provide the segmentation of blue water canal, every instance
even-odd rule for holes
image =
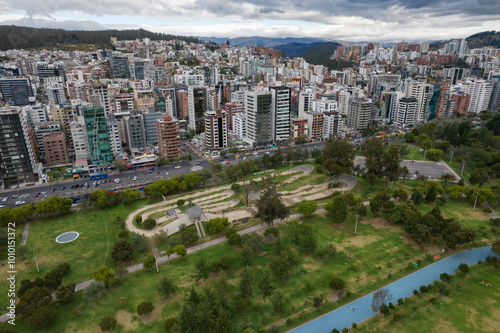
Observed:
[[[428,285],[439,279],[440,274],[445,273],[454,274],[459,264],[464,263],[471,265],[475,264],[479,261],[485,261],[486,257],[491,256],[498,256],[491,251],[491,247],[485,247],[462,252],[445,258],[436,262],[390,284],[385,286],[392,297],[390,301],[394,303],[400,298],[408,297],[413,295],[413,290],[418,289],[423,285]],[[290,331],[294,333],[330,333],[333,328],[340,330],[351,327],[352,323],[358,323],[369,318],[375,314],[371,308],[371,304],[373,293],[369,294],[309,322]]]

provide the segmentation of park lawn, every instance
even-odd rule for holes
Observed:
[[[264,304],[256,286],[257,278],[264,269],[268,269],[270,259],[276,244],[265,244],[263,250],[266,254],[262,256],[254,256],[254,265],[250,268],[254,274],[254,297],[251,306],[243,317],[237,314],[232,317],[233,332],[242,332],[250,321],[253,328],[269,327],[272,323],[280,326],[278,332],[291,328],[283,325],[285,319],[290,318],[293,327],[327,312],[382,286],[411,272],[406,266],[418,258],[422,259],[422,267],[432,262],[424,257],[426,253],[407,241],[403,231],[398,227],[383,228],[367,224],[358,223],[357,235],[353,235],[355,217],[350,214],[347,221],[339,225],[333,225],[327,217],[316,215],[307,219],[300,219],[304,225],[312,226],[320,248],[331,242],[337,246],[338,254],[333,258],[318,260],[297,250],[301,261],[298,268],[291,272],[288,282],[282,285],[277,281],[273,283],[284,293],[287,303],[286,311],[281,315],[274,315],[270,302]],[[239,253],[240,249],[224,243],[187,255],[185,260],[179,258],[171,260],[170,265],[165,264],[161,265],[159,274],[143,270],[126,276],[123,281],[112,287],[101,300],[94,304],[88,304],[81,296],[82,292],[76,293],[75,301],[69,304],[56,305],[58,316],[55,322],[39,332],[73,331],[85,326],[89,331],[96,331],[99,319],[107,315],[120,318],[119,323],[137,331],[162,332],[162,322],[170,316],[178,317],[186,294],[193,285],[199,291],[205,286],[210,285],[217,277],[212,277],[207,281],[196,282],[192,276],[195,264],[202,255],[210,261],[218,260],[223,256],[232,256],[236,265],[226,275],[229,286],[229,295],[237,295],[242,266]],[[155,290],[155,285],[162,276],[172,277],[179,288],[177,296],[169,301],[160,300]],[[346,281],[347,290],[353,294],[338,301],[334,293],[328,289],[329,276],[337,276]],[[157,306],[148,324],[136,318],[135,307],[144,300],[150,300]],[[291,243],[290,230],[298,220],[278,225],[284,246]],[[311,296],[323,296],[326,300],[326,305],[318,309],[313,308]],[[129,297],[128,305],[124,306],[119,305],[119,297]],[[78,305],[83,307],[82,313],[79,317],[73,311]],[[30,330],[19,319],[20,329]],[[389,280],[388,273],[393,274]],[[368,213],[367,220],[372,217]],[[120,326],[118,332],[124,329]]]
[[[100,210],[88,209],[53,218],[38,219],[31,222],[26,248],[30,249],[35,247],[37,260],[41,272],[37,272],[34,262],[32,252],[28,251],[22,256],[16,258],[17,264],[17,286],[24,279],[33,279],[37,277],[43,278],[46,273],[61,263],[68,262],[71,266],[70,273],[63,278],[63,283],[73,282],[77,284],[84,281],[91,279],[91,271],[104,264],[116,268],[116,263],[109,255],[114,243],[113,232],[106,211]],[[145,200],[138,200],[130,209],[121,204],[116,205],[108,210],[113,222],[116,216],[121,216],[124,220],[128,214],[138,207],[145,204]],[[54,242],[57,236],[68,231],[76,231],[82,234],[77,239],[71,243],[61,244]],[[7,300],[7,284],[2,284],[0,288],[0,304],[4,304]],[[143,254],[135,250],[132,260],[137,262],[142,260]],[[4,280],[7,276],[6,265],[0,268],[0,278]],[[113,224],[114,234],[117,240],[120,229],[119,225]],[[132,235],[128,234],[129,241]],[[23,264],[28,261],[28,265]]]
[[[376,180],[373,191],[372,187],[365,178],[356,175],[357,181],[356,186],[351,190],[350,190],[353,195],[358,195],[365,199],[363,200],[368,200],[372,198],[379,192],[383,192],[385,189],[385,179],[383,178]],[[400,188],[406,190],[410,195],[416,185],[416,180],[407,178],[403,185],[403,179],[399,179],[395,182],[389,182],[388,192],[391,196],[395,189]]]
[[[407,147],[407,153],[401,156],[403,159],[410,160],[424,160],[424,149],[418,145],[412,144],[404,144],[399,142],[397,143],[393,143],[389,145],[385,148],[385,151],[388,151],[390,146],[394,146],[392,145],[398,146],[398,149],[399,148],[404,145]]]
[[[455,274],[452,284],[447,287],[451,293],[449,296],[444,296],[434,290],[425,295],[414,296],[407,298],[405,303],[401,306],[396,305],[396,311],[404,316],[399,324],[392,321],[392,315],[386,318],[380,314],[358,325],[356,332],[362,333],[373,332],[411,332],[497,332],[500,325],[500,295],[494,291],[500,283],[500,274],[491,264],[473,265],[467,276],[462,273]],[[461,282],[464,286],[460,288],[455,287],[457,282]],[[431,304],[430,299],[436,299],[436,304]],[[489,283],[493,286],[487,286],[480,282]]]

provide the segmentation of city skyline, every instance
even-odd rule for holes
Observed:
[[[275,1],[271,3],[258,0],[250,0],[242,4],[235,2],[226,2],[222,5],[218,2],[194,0],[182,3],[166,1],[152,3],[141,0],[132,2],[82,2],[70,0],[65,2],[51,1],[40,3],[31,0],[13,1],[0,0],[5,11],[0,16],[0,24],[30,25],[36,27],[54,27],[72,29],[126,29],[143,28],[151,31],[180,35],[202,37],[226,37],[230,38],[255,36],[270,37],[307,37],[328,38],[355,42],[370,41],[388,42],[402,40],[443,40],[466,37],[475,33],[487,30],[500,30],[500,13],[496,1],[480,0],[473,3],[465,1],[403,1],[379,1],[365,0],[353,3],[343,0],[329,3],[322,1],[311,1],[306,3],[299,1]]]

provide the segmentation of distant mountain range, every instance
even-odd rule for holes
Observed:
[[[37,28],[63,29],[66,30],[78,30],[91,31],[105,30],[109,29],[105,27],[96,22],[88,20],[80,21],[69,20],[61,21],[55,21],[44,19],[22,18],[18,20],[9,20],[1,22],[3,26],[4,25],[11,25],[24,27]]]
[[[469,48],[481,48],[487,46],[492,46],[500,49],[500,32],[496,31],[486,31],[484,32],[478,33],[470,36],[466,38]]]
[[[330,45],[336,48],[336,46],[341,45],[341,44],[334,42],[314,42],[316,43],[311,43],[307,44],[303,43],[292,43],[274,46],[273,49],[280,50],[282,50],[287,57],[293,57],[298,56],[309,50],[314,49],[316,49],[316,47],[326,45]]]
[[[275,38],[264,37],[256,36],[250,37],[225,38],[213,37],[198,37],[205,41],[211,41],[215,42],[219,44],[229,41],[231,46],[246,46],[250,45],[257,46],[261,45],[267,47],[272,47],[281,46],[286,44],[297,43],[301,44],[324,43],[333,42],[342,43],[350,43],[348,42],[340,41],[332,39],[326,38],[317,38],[305,37],[299,38],[295,37]]]

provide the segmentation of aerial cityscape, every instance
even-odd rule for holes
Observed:
[[[8,2],[0,0],[5,9],[0,20],[0,333],[15,332],[295,332],[499,332],[500,322],[500,216],[500,12],[493,2],[359,1],[260,3],[166,2],[109,4]]]

